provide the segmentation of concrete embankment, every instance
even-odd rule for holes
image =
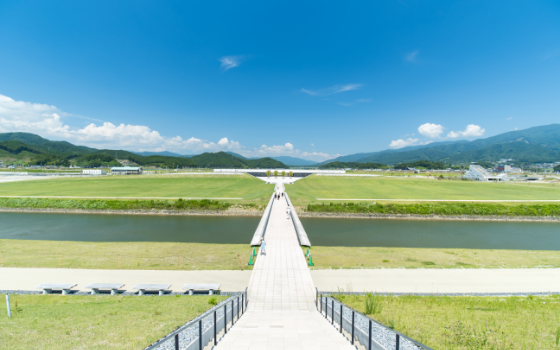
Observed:
[[[195,216],[254,216],[263,217],[264,209],[250,208],[238,206],[233,206],[224,211],[212,210],[131,210],[93,209],[72,209],[50,208],[0,208],[0,212],[43,213],[91,214],[130,215]],[[441,215],[392,214],[345,213],[306,212],[295,206],[300,218],[330,218],[353,219],[385,219],[408,220],[437,220],[460,221],[486,221],[509,222],[560,222],[560,217],[540,216],[488,216],[466,215],[451,215],[447,216]]]

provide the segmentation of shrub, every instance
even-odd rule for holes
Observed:
[[[365,311],[366,315],[370,315],[374,314],[381,313],[383,307],[381,299],[376,295],[371,293],[367,293],[365,297]]]
[[[217,305],[217,299],[215,297],[211,297],[208,301],[208,304],[211,305]]]

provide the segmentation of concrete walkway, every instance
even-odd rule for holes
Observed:
[[[337,332],[335,328],[320,315],[315,306],[315,289],[307,263],[300,248],[292,221],[287,219],[286,211],[287,204],[284,198],[275,201],[265,236],[267,256],[258,256],[249,284],[248,291],[249,304],[247,311],[224,338],[218,343],[217,350],[239,349],[353,349],[349,341]]]
[[[336,291],[340,288],[347,292],[367,292],[371,291],[397,293],[535,293],[560,292],[560,269],[549,269],[400,269],[340,270],[315,270],[310,273],[319,291]]]
[[[0,290],[37,290],[34,288],[43,283],[75,283],[79,284],[72,290],[89,291],[84,287],[91,283],[125,283],[123,290],[130,291],[135,284],[171,284],[170,290],[180,292],[183,285],[187,283],[196,284],[220,284],[223,291],[243,291],[248,284],[252,271],[222,271],[218,270],[208,271],[180,271],[158,270],[104,270],[82,269],[46,268],[15,268],[1,267],[0,272]]]

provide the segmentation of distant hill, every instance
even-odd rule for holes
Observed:
[[[270,157],[270,158],[278,161],[281,162],[286,165],[291,166],[309,166],[318,164],[319,163],[313,161],[287,156],[279,156],[275,157]],[[258,157],[248,158],[243,156],[239,154],[232,152],[224,152],[226,153],[234,156],[241,159],[250,160],[263,159]]]
[[[165,151],[161,152],[133,152],[135,153],[142,156],[151,156],[156,155],[163,156],[182,157],[188,158],[194,156],[192,155],[182,155],[177,153]]]
[[[386,150],[378,152],[353,154],[336,158],[321,164],[337,161],[341,162],[378,163],[388,164],[409,163],[424,160],[436,162],[458,163],[482,161],[497,161],[501,158],[511,158],[526,162],[548,162],[560,160],[560,124],[551,124],[553,125],[540,126],[522,130],[513,131],[487,138],[471,141],[462,141],[440,142],[422,146],[415,146],[394,150]]]
[[[224,152],[219,152],[215,153],[206,153],[188,158],[201,167],[214,168],[287,168],[287,166],[281,162],[270,158],[250,159],[244,159],[237,157],[232,154]]]
[[[97,151],[96,149],[83,146],[77,146],[65,141],[52,141],[45,139],[38,135],[29,133],[14,132],[16,133],[4,133],[0,134],[0,141],[18,141],[32,146],[36,149],[51,152],[72,154],[70,153],[79,154],[83,154]]]
[[[280,156],[276,157],[271,157],[271,158],[290,166],[313,166],[319,164],[316,162],[312,161],[294,157],[286,156]]]
[[[153,166],[165,168],[189,167],[224,168],[288,168],[281,162],[270,158],[250,159],[243,158],[223,152],[213,153],[206,153],[192,157],[180,155],[176,156],[171,152],[141,152],[137,153],[124,150],[98,149],[82,146],[77,146],[65,141],[51,141],[34,134],[26,133],[1,133],[0,138],[0,158],[10,161],[17,160],[24,160],[36,165],[64,165],[75,164],[86,167],[112,166],[120,164],[116,161],[125,159],[142,166]]]

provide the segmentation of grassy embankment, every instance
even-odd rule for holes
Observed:
[[[314,246],[311,250],[314,265],[313,269],[360,269],[383,268],[509,268],[560,268],[560,251],[511,250],[489,249],[458,249],[418,248],[354,247],[336,247]]]
[[[387,202],[398,202],[405,199],[430,200],[488,200],[497,202],[501,200],[558,200],[560,196],[560,185],[556,184],[534,183],[517,184],[505,182],[482,182],[410,178],[368,177],[370,178],[346,177],[311,176],[288,186],[287,190],[294,205],[301,205],[314,204],[332,200],[356,199],[360,200],[383,199]]]
[[[88,178],[60,178],[31,181],[0,183],[0,196],[23,196],[94,198],[116,198],[120,197],[131,198],[167,198],[171,199],[184,198],[226,198],[231,202],[266,204],[275,186],[247,175],[157,175],[144,175],[142,176],[112,176]]]
[[[0,239],[4,267],[72,268],[91,269],[119,269],[119,259],[121,269],[164,270],[249,270],[253,267],[247,265],[253,249],[247,244],[217,244],[153,242],[88,242],[20,240]],[[336,247],[314,246],[311,250],[315,269],[406,268],[560,268],[560,251],[458,249],[408,248],[354,247]]]
[[[252,249],[248,244],[222,244],[151,242],[91,242],[18,240],[0,239],[0,250],[2,251],[4,267],[30,267],[51,268],[55,267],[89,269],[120,269],[127,269],[150,270],[230,270],[253,269],[248,264]]]
[[[526,204],[508,205],[492,203],[483,203],[441,202],[406,204],[393,203],[383,204],[379,203],[371,204],[360,202],[355,203],[331,202],[332,203],[310,204],[304,210],[310,213],[338,213],[342,214],[346,213],[359,214],[400,214],[456,216],[461,215],[488,216],[526,216],[531,217],[554,216],[560,216],[560,204]]]
[[[218,303],[227,298],[223,296],[167,297],[108,296],[15,295],[10,295],[12,318],[7,317],[6,302],[0,303],[0,349],[75,349],[80,348],[129,349],[142,349],[214,306],[208,302]],[[1,295],[3,302],[6,296]]]
[[[373,296],[373,304],[368,313],[370,317],[434,349],[477,349],[484,350],[496,349],[535,350],[559,348],[560,332],[560,295],[543,297],[429,297],[407,296]],[[349,296],[336,294],[337,298],[349,306],[366,314],[366,296]]]

